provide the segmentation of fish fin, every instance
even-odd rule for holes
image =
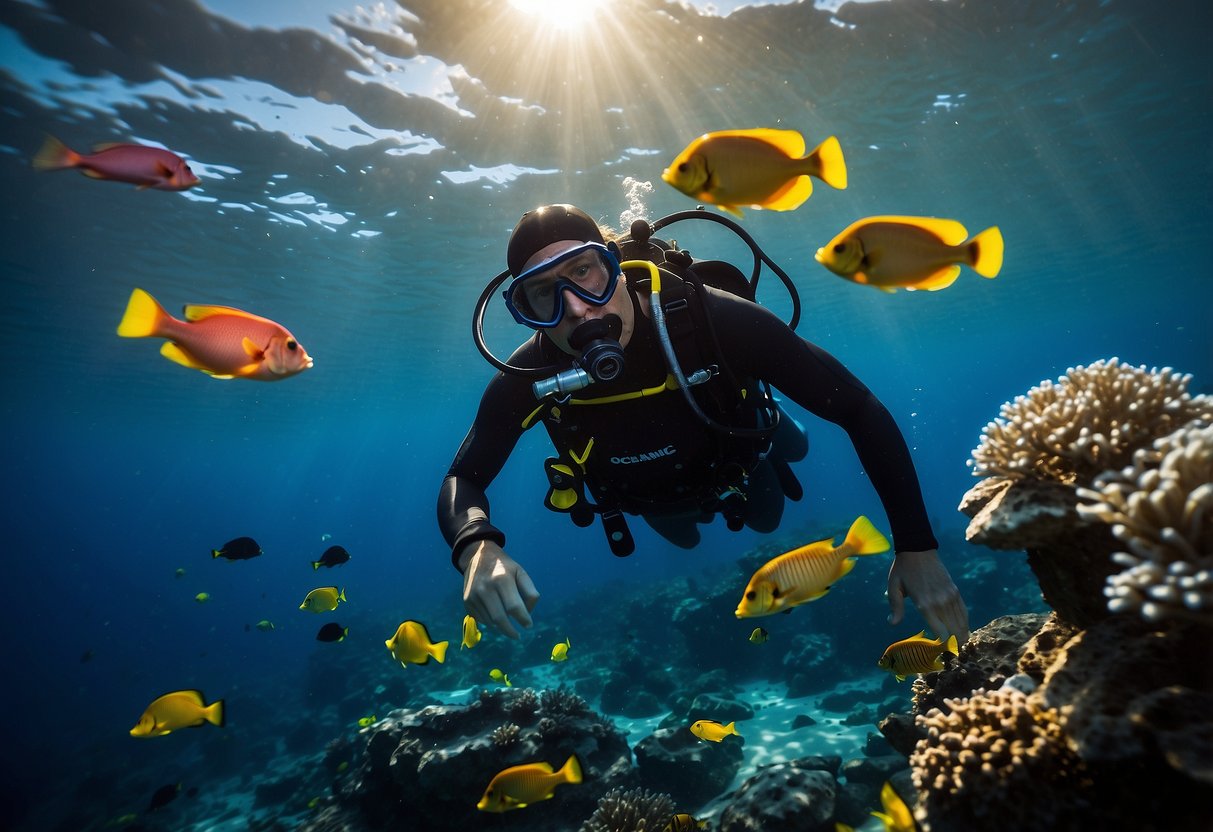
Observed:
[[[949,265],[931,274],[914,284],[905,287],[910,291],[920,290],[937,291],[951,286],[957,279],[961,270],[958,265]]]
[[[956,636],[954,635],[950,635],[946,643],[946,651],[954,655],[958,655],[959,646]]]
[[[967,245],[973,269],[985,278],[995,278],[1000,271],[1003,263],[1004,245],[1002,236],[998,227],[994,226],[982,232],[975,237]]]
[[[219,375],[212,373],[213,377],[226,379],[239,378],[245,378],[255,374],[261,369],[261,361],[256,361],[238,368],[230,374],[223,375]]]
[[[149,293],[136,287],[132,292],[122,319],[117,329],[117,335],[124,337],[150,337],[157,336],[163,323],[171,318]]]
[[[40,171],[51,171],[71,168],[76,166],[80,160],[80,155],[73,151],[57,138],[48,134],[43,144],[32,160],[33,167]]]
[[[99,153],[121,147],[131,146],[130,144],[118,142],[106,142],[92,145],[92,151],[95,153]]]
[[[733,215],[739,218],[743,218],[743,213],[741,209],[736,206],[719,204],[715,206],[720,210]]]
[[[559,772],[567,783],[577,784],[583,782],[583,773],[580,761],[576,754],[571,754],[566,761]]]
[[[878,531],[867,517],[861,515],[853,523],[848,532],[843,544],[845,547],[849,545],[855,555],[868,555],[886,552],[890,547],[889,541]]]
[[[779,211],[793,210],[801,205],[811,196],[813,187],[811,178],[806,174],[795,178],[769,198],[762,206],[767,209]]]
[[[838,576],[835,580],[839,579],[852,571],[857,561],[856,557],[846,557],[840,564],[839,572]]]
[[[174,342],[168,341],[163,344],[160,350],[161,355],[169,360],[191,369],[199,370],[204,372],[211,373],[209,369],[201,365],[197,361]]]
[[[314,570],[318,570],[319,567],[321,562],[317,561],[312,561],[312,566]]]
[[[804,156],[806,145],[802,134],[795,130],[782,130],[770,128],[751,128],[749,129],[728,130],[714,132],[701,137],[702,140],[729,138],[741,138],[761,141],[775,147],[785,154],[790,158],[797,159]]]
[[[265,352],[256,343],[246,336],[242,340],[241,344],[243,349],[247,356],[258,361],[264,360]]]
[[[883,286],[877,286],[876,288],[887,294],[895,294],[897,289],[893,287]]]
[[[439,663],[444,663],[446,652],[449,646],[449,641],[443,641],[432,645],[432,654]]]
[[[203,713],[207,722],[209,722],[217,727],[224,727],[226,718],[225,709],[225,701],[220,699],[204,709]]]
[[[903,675],[899,675],[895,674],[895,678],[897,682],[903,682],[906,678],[907,677]]]
[[[830,136],[819,145],[808,157],[814,162],[814,175],[835,189],[846,189],[848,183],[846,166],[841,147],[836,137]]]
[[[968,239],[968,234],[964,225],[955,220],[931,217],[900,215],[883,215],[864,218],[855,224],[861,226],[876,223],[891,223],[908,225],[927,232],[937,237],[945,244],[951,246],[959,246]]]
[[[231,307],[216,305],[187,304],[183,308],[183,314],[187,321],[194,322],[218,315],[226,315],[261,321],[265,319],[242,310]]]

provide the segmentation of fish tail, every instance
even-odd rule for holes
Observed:
[[[846,189],[848,183],[847,178],[847,171],[841,147],[836,137],[830,136],[824,141],[807,157],[814,161],[816,169],[815,175],[827,184],[837,189]]]
[[[225,723],[225,701],[220,699],[203,709],[203,714],[206,721],[218,727],[224,727]]]
[[[950,635],[946,644],[946,651],[955,655],[958,655],[958,641],[955,635]]]
[[[314,570],[318,570],[318,569],[321,564],[319,561],[313,561],[311,563]]]
[[[995,278],[1003,265],[1004,243],[999,227],[994,226],[982,232],[975,237],[966,245],[972,268],[985,278]]]
[[[221,550],[218,550],[212,549],[212,559],[219,558],[222,554]]]
[[[582,782],[583,778],[582,766],[576,754],[571,754],[557,774],[567,783],[577,784]]]
[[[889,541],[877,530],[866,516],[859,516],[852,525],[842,546],[849,546],[855,555],[868,555],[886,552],[890,547]]]
[[[142,289],[135,288],[132,292],[123,317],[117,329],[117,335],[124,337],[150,337],[159,335],[164,321],[169,317],[165,311],[151,295]]]
[[[33,158],[32,163],[35,169],[42,171],[62,170],[74,167],[79,163],[81,156],[69,148],[62,142],[54,136],[48,134],[42,146]]]
[[[735,726],[735,721],[731,721],[731,722],[724,726],[723,731],[727,734],[740,735]]]
[[[432,645],[432,649],[429,653],[440,663],[444,663],[446,652],[449,646],[449,641],[443,641]]]

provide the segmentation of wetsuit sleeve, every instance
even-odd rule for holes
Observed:
[[[498,374],[485,390],[474,421],[458,451],[441,486],[437,507],[438,525],[451,551],[452,564],[458,568],[458,556],[469,543],[487,539],[504,546],[505,534],[489,522],[489,506],[486,489],[503,467],[522,433],[522,421],[536,403],[525,381]]]
[[[734,372],[765,381],[811,413],[839,426],[848,434],[862,466],[879,497],[890,524],[895,551],[918,551],[939,548],[928,518],[917,474],[906,442],[891,414],[869,389],[829,353],[801,338],[774,314],[759,305],[710,290],[707,306],[723,352]]]

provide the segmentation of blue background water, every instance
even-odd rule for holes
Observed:
[[[1193,372],[1195,393],[1211,390],[1209,249],[1213,71],[1208,54],[1209,4],[1113,2],[879,2],[830,10],[809,4],[699,7],[637,0],[571,30],[554,30],[503,3],[439,0],[358,8],[341,3],[22,2],[0,4],[0,245],[3,463],[7,496],[0,505],[9,597],[3,695],[11,728],[5,778],[42,801],[104,755],[136,766],[169,752],[132,750],[126,732],[154,695],[194,685],[216,696],[272,686],[305,723],[311,702],[292,694],[329,660],[296,605],[319,578],[346,586],[352,615],[375,634],[349,648],[374,652],[402,618],[430,616],[448,638],[460,620],[459,583],[433,519],[436,490],[491,374],[469,339],[470,311],[486,280],[502,268],[505,237],[524,209],[569,200],[619,228],[634,213],[653,219],[692,203],[659,180],[662,167],[701,131],[756,126],[799,128],[812,143],[837,134],[846,152],[851,186],[841,193],[823,186],[795,213],[747,212],[744,225],[797,282],[805,308],[799,331],[845,361],[893,411],[913,448],[946,563],[961,576],[971,555],[955,505],[972,480],[964,462],[1001,403],[1072,366],[1108,357]],[[536,615],[607,581],[647,586],[735,558],[762,539],[714,527],[694,555],[671,549],[634,522],[640,552],[624,562],[609,556],[596,529],[581,531],[541,510],[543,436],[528,436],[490,493],[495,519],[545,595]],[[967,272],[946,292],[885,295],[836,278],[813,262],[812,252],[856,218],[884,212],[960,218],[973,233],[996,223],[1007,241],[1006,266],[993,282]],[[314,370],[276,385],[215,381],[160,359],[156,344],[113,334],[132,286],[144,287],[172,310],[187,302],[232,304],[284,322],[317,360]],[[67,174],[35,174],[29,162],[47,132],[78,148],[121,139],[157,143],[187,156],[204,182],[188,195],[146,191]],[[880,511],[842,433],[809,417],[813,454],[796,469],[809,490],[780,535]],[[722,232],[681,225],[674,234],[698,256],[740,258],[742,249]],[[211,562],[209,549],[246,533],[260,540],[267,555],[249,563]],[[339,573],[311,573],[326,534],[355,555]],[[505,352],[521,334],[494,308],[489,342]],[[870,578],[872,628],[885,634],[878,576]],[[769,278],[760,299],[787,315],[787,298]],[[283,632],[273,641],[244,625],[273,618]],[[972,598],[976,625],[1007,611]],[[593,611],[598,628],[613,627],[610,607]]]

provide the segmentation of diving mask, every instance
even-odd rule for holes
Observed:
[[[541,262],[517,276],[503,293],[507,307],[517,322],[535,329],[552,327],[559,323],[564,314],[564,292],[568,290],[585,302],[594,306],[601,306],[607,303],[613,295],[621,272],[618,257],[610,248],[599,243],[589,242],[570,249]]]

